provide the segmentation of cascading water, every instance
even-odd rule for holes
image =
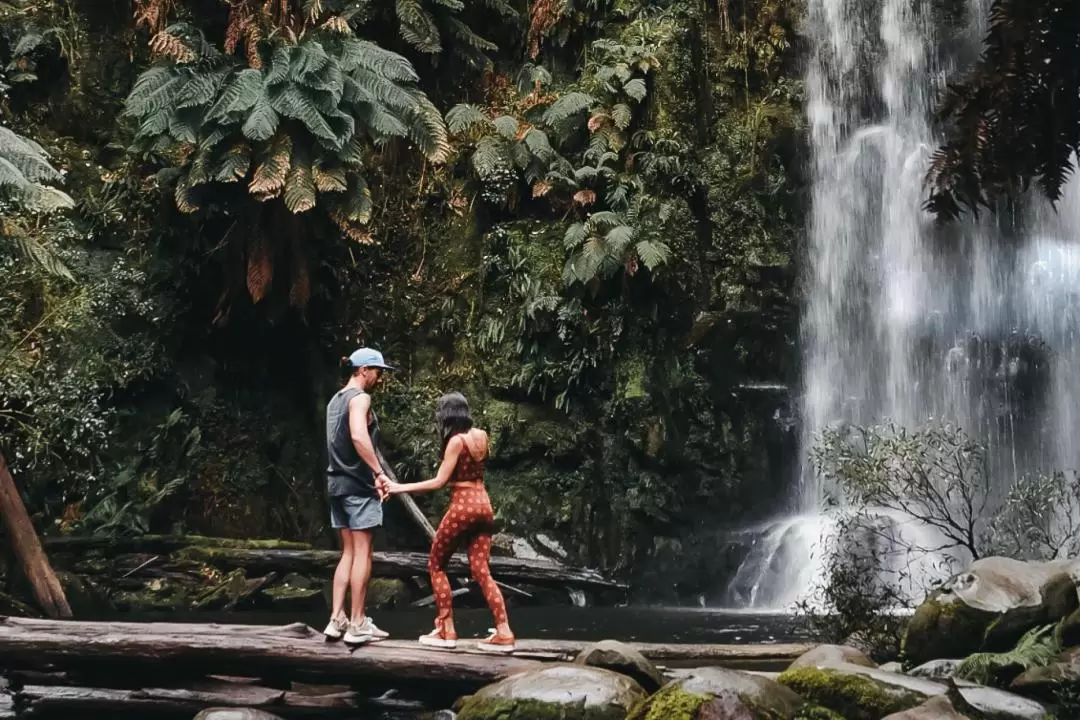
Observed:
[[[865,425],[889,421],[912,427],[936,418],[954,421],[988,446],[993,493],[1004,496],[1021,471],[1080,468],[1080,381],[1080,253],[1067,244],[1080,236],[1080,181],[1068,186],[1058,214],[1036,202],[1025,223],[1030,235],[1004,241],[997,226],[982,220],[941,231],[923,209],[926,162],[939,141],[932,126],[933,103],[944,79],[976,58],[986,26],[989,0],[968,0],[966,27],[943,27],[933,0],[808,0],[806,31],[812,50],[805,79],[812,154],[812,191],[802,329],[803,377],[801,412],[802,473],[787,515],[756,532],[756,542],[729,586],[730,603],[757,608],[783,608],[800,598],[821,575],[820,544],[835,526],[822,512],[822,500],[829,491],[808,467],[808,452],[824,428],[841,420]],[[883,519],[926,548],[928,529],[896,515]]]

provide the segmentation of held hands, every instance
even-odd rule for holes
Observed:
[[[389,495],[387,491],[387,485],[391,483],[388,477],[385,473],[381,472],[375,476],[375,483],[376,489],[380,502],[384,502],[388,499]]]

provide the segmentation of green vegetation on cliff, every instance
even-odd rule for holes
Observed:
[[[686,540],[698,525],[745,520],[783,486],[786,434],[772,419],[783,399],[738,392],[743,382],[789,382],[793,363],[793,259],[800,220],[799,103],[794,29],[799,4],[785,0],[538,2],[349,2],[79,1],[62,4],[26,0],[0,8],[0,56],[7,84],[3,124],[46,149],[76,207],[58,216],[5,205],[0,282],[0,444],[43,527],[97,532],[187,532],[310,539],[322,535],[322,411],[337,382],[336,359],[359,343],[376,345],[401,369],[377,399],[391,459],[407,480],[432,472],[436,461],[431,423],[434,399],[453,388],[466,392],[494,441],[489,483],[501,522],[523,534],[544,533],[559,539],[574,558],[614,570],[638,571],[643,560],[668,551],[676,572],[697,567],[663,539]],[[419,543],[391,513],[388,531],[399,544]]]

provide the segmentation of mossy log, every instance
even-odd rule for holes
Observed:
[[[260,574],[270,572],[294,572],[313,575],[332,570],[339,560],[339,553],[332,551],[310,550],[281,550],[192,546],[175,553],[176,558],[210,565],[223,569],[241,568],[251,574]],[[614,581],[591,569],[577,568],[546,560],[529,560],[505,557],[492,557],[490,563],[492,574],[498,578],[542,586],[574,587],[598,590],[625,590],[625,584]],[[376,551],[373,555],[373,574],[378,577],[402,577],[427,576],[427,553]],[[446,572],[456,577],[468,576],[470,572],[466,556],[462,554],[455,554]]]
[[[201,710],[210,707],[256,708],[287,718],[300,717],[356,717],[364,701],[355,691],[347,691],[321,695],[312,695],[236,683],[206,683],[190,688],[155,688],[128,690],[122,689],[30,685],[21,688],[14,698],[22,713],[31,716],[44,715],[77,717],[113,713],[126,717],[141,711],[147,717],[178,716],[190,718]]]
[[[91,550],[100,550],[110,554],[142,553],[147,554],[168,554],[190,546],[199,546],[213,548],[233,548],[279,550],[312,550],[313,546],[307,543],[272,539],[244,539],[211,537],[196,535],[144,535],[133,537],[85,536],[61,536],[44,538],[43,545],[52,552],[83,552]]]

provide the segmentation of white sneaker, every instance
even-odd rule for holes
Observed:
[[[369,623],[366,621],[362,623],[349,622],[347,629],[343,637],[345,643],[350,644],[363,644],[373,639],[373,635],[370,628]]]
[[[370,628],[371,632],[372,638],[376,640],[380,640],[389,638],[390,634],[378,627],[370,616],[365,617],[365,624]]]
[[[323,632],[324,636],[329,640],[336,641],[342,638],[348,627],[348,619],[343,615],[335,617],[332,617]]]

